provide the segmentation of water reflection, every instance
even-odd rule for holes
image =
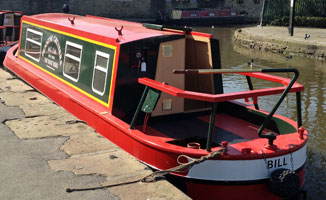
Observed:
[[[309,131],[310,137],[308,143],[308,160],[306,170],[306,188],[308,191],[308,199],[315,200],[326,199],[326,134],[324,134],[324,128],[326,124],[326,63],[321,61],[300,57],[280,55],[266,52],[259,52],[239,47],[232,44],[232,35],[236,28],[220,28],[194,28],[197,30],[213,34],[215,38],[220,40],[222,68],[247,67],[246,65],[241,65],[253,59],[255,64],[266,66],[269,68],[296,68],[300,71],[300,75],[298,82],[304,86],[305,90],[302,94],[302,109],[303,125]],[[246,90],[248,89],[247,83],[245,77],[238,75],[227,75],[222,77],[228,82],[224,86],[226,91],[230,92]],[[277,113],[283,115],[292,119],[296,119],[296,100],[295,94],[290,94],[281,105]],[[272,107],[280,96],[272,96],[259,98],[259,104],[260,108],[270,111]],[[254,88],[261,88],[266,87],[266,82],[260,82],[253,80]],[[291,78],[291,73],[285,76]],[[232,81],[237,79],[238,83]]]

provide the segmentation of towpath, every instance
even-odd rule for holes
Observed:
[[[287,27],[269,26],[258,26],[256,27],[248,27],[239,29],[235,31],[234,36],[235,41],[242,46],[254,49],[289,55],[290,56],[295,55],[318,59],[321,60],[326,60],[326,29],[312,28],[306,28],[294,27],[294,36],[290,36]]]
[[[166,181],[160,181],[153,183],[139,183],[111,188],[106,190],[66,193],[64,188],[79,188],[99,186],[109,184],[114,184],[138,179],[152,172],[147,167],[101,136],[85,124],[24,83],[0,68],[0,189],[0,199],[13,200],[33,200],[37,199],[48,200],[82,200],[90,199],[94,200],[117,199],[191,199]]]

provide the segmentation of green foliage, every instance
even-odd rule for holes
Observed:
[[[326,0],[296,0],[295,11],[296,16],[295,19],[295,26],[316,27],[326,27]],[[264,15],[264,24],[277,25],[284,26],[288,26],[289,22],[290,8],[290,0],[266,0],[266,5]]]
[[[310,17],[300,16],[296,16],[295,19],[295,26],[307,27],[311,27],[326,28],[326,18],[322,17]],[[276,18],[270,22],[270,25],[281,26],[288,26],[289,24],[289,17],[278,17]]]
[[[269,25],[278,26],[288,26],[289,24],[289,17],[277,17],[269,23]]]

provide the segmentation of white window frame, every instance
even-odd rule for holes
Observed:
[[[78,82],[80,74],[80,69],[82,54],[83,46],[79,44],[74,43],[69,41],[66,41],[65,50],[64,62],[62,63],[64,63],[63,68],[63,75],[69,79],[75,82]],[[65,73],[65,71],[66,57],[67,57],[78,62],[79,62],[78,71],[78,75],[77,79],[76,79]],[[67,54],[67,47],[68,45],[74,47],[78,49],[80,49],[80,56],[79,58],[73,55],[69,54]]]
[[[38,62],[40,61],[40,60],[42,49],[43,33],[29,28],[28,27],[26,33],[25,48],[25,56],[26,56]],[[27,51],[26,47],[27,45],[27,41],[40,46],[40,55],[38,59],[37,59],[34,57],[28,54]],[[35,34],[41,36],[41,42],[38,42],[32,39],[27,37],[28,36],[28,32],[34,33]]]
[[[95,56],[94,67],[93,73],[92,86],[92,90],[97,94],[101,96],[103,96],[105,92],[106,88],[107,79],[108,67],[110,59],[110,54],[109,54],[96,50]],[[99,70],[105,73],[105,77],[104,88],[103,92],[99,91],[94,88],[95,69]],[[107,60],[106,69],[101,66],[96,65],[97,60],[97,56],[101,56],[102,57],[107,58]]]

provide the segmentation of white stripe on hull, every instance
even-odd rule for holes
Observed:
[[[270,168],[271,169],[267,170],[267,166],[264,159],[248,160],[208,160],[200,164],[193,166],[189,171],[186,177],[191,178],[204,180],[221,181],[251,181],[264,179],[268,178],[270,173],[276,169],[281,168],[292,169],[291,164],[291,154],[281,156],[272,158],[267,158],[266,160],[268,163]],[[306,144],[304,147],[292,153],[293,161],[293,169],[296,170],[302,166],[303,166],[306,160]]]

